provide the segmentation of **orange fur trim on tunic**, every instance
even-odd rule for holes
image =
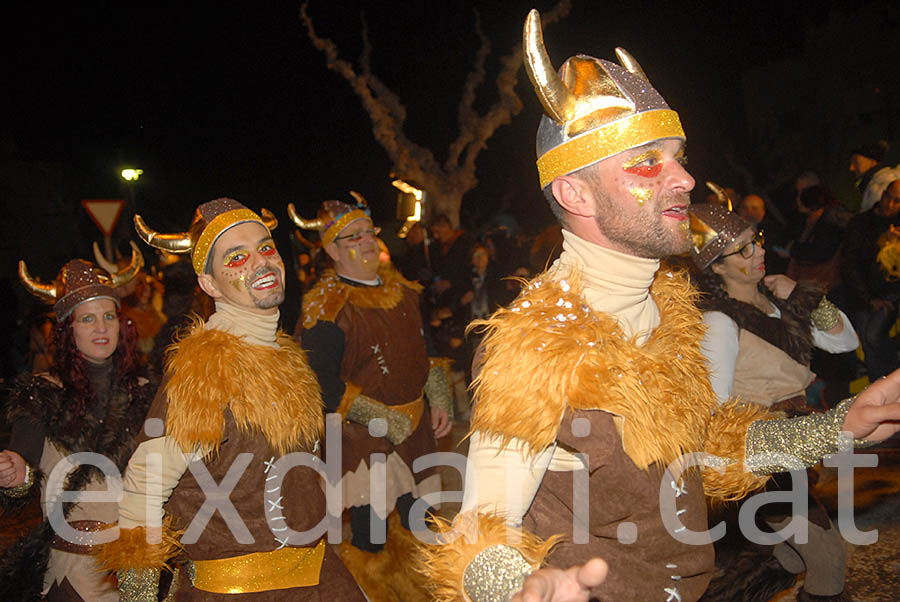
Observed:
[[[336,412],[345,418],[351,407],[353,402],[361,392],[362,388],[348,381],[345,385],[345,390]]]
[[[476,513],[470,512],[459,516],[451,523],[438,517],[434,518],[439,543],[420,546],[420,565],[415,569],[425,575],[430,585],[432,602],[470,602],[463,588],[463,578],[466,568],[481,551],[491,546],[503,544],[515,548],[535,570],[541,566],[553,547],[562,540],[561,536],[552,536],[545,541],[522,529],[508,526],[503,517],[494,513]],[[449,542],[450,535],[456,538]]]
[[[180,551],[181,547],[178,539],[181,533],[173,530],[167,517],[162,529],[162,537],[159,543],[147,543],[148,529],[142,526],[129,529],[120,529],[119,536],[115,541],[98,546],[94,556],[103,569],[112,572],[134,569],[138,570],[149,569],[170,570],[166,562]],[[108,528],[115,526],[110,524]]]
[[[303,298],[303,328],[312,328],[320,320],[333,322],[340,311],[348,301],[357,307],[383,309],[391,309],[402,301],[404,289],[411,289],[418,293],[422,290],[421,284],[407,280],[395,269],[389,265],[382,265],[377,272],[382,281],[382,286],[354,286],[341,280],[333,270],[326,270],[318,282]]]
[[[514,437],[522,441],[532,454],[553,443],[566,408],[603,410],[624,417],[623,445],[627,454],[641,470],[656,462],[666,466],[686,453],[703,450],[710,418],[717,401],[709,382],[708,371],[700,346],[703,334],[701,314],[694,304],[697,294],[683,272],[661,268],[649,290],[659,309],[661,322],[642,347],[626,339],[615,317],[592,310],[581,297],[578,273],[543,273],[531,281],[509,308],[501,309],[475,327],[487,329],[483,344],[483,367],[474,382],[474,410],[471,429],[500,437],[506,446]]]
[[[172,436],[186,453],[199,448],[204,454],[217,451],[222,439],[225,425],[224,410],[230,409],[238,428],[263,434],[273,449],[282,455],[294,451],[311,450],[323,433],[323,406],[318,382],[307,362],[304,351],[289,337],[280,332],[277,338],[278,348],[250,344],[231,334],[213,329],[204,329],[202,322],[197,322],[188,335],[171,346],[166,368],[169,379],[166,386],[167,403],[166,434]]]
[[[702,476],[705,494],[714,502],[723,502],[741,499],[753,491],[764,486],[769,477],[756,475],[746,469],[744,463],[746,448],[746,437],[749,426],[756,421],[784,417],[780,412],[772,412],[760,404],[731,401],[718,407],[710,422],[710,436],[707,441],[704,451],[713,455],[734,460],[721,473],[709,468],[702,470]]]

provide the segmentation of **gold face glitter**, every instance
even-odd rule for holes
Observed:
[[[570,140],[550,150],[537,160],[541,188],[545,187],[557,177],[565,175],[623,151],[664,138],[677,138],[684,139],[685,135],[677,113],[669,109],[659,109],[635,114],[613,122]]]
[[[649,159],[655,159],[661,162],[662,160],[662,154],[660,150],[656,149],[651,149],[630,159],[623,164],[623,169],[630,169]]]
[[[234,209],[218,215],[209,223],[200,235],[193,249],[192,262],[196,273],[199,274],[203,272],[209,252],[218,236],[229,228],[239,223],[253,221],[265,225],[257,214],[248,209]]]
[[[629,190],[630,194],[636,198],[639,205],[642,205],[648,200],[652,197],[652,190],[647,188],[639,187],[634,187]]]

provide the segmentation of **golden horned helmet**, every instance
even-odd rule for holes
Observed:
[[[678,116],[651,85],[641,66],[628,52],[621,48],[615,50],[619,64],[585,55],[577,55],[566,60],[558,72],[553,67],[544,45],[539,12],[533,9],[528,15],[523,30],[523,46],[525,67],[544,111],[538,130],[536,142],[537,163],[542,190],[557,177],[568,174],[626,150],[664,138],[686,139]]]
[[[276,228],[278,223],[274,215],[266,209],[261,210],[262,217],[235,200],[227,198],[221,198],[201,204],[195,211],[191,226],[187,232],[168,234],[163,234],[149,228],[139,214],[134,216],[134,222],[136,230],[142,240],[152,247],[172,253],[181,254],[191,253],[194,270],[198,275],[203,272],[211,249],[220,235],[233,226],[247,222],[258,222],[270,232]]]
[[[24,261],[19,262],[18,274],[21,282],[30,293],[44,301],[54,305],[54,312],[59,321],[65,320],[79,304],[98,298],[107,298],[119,305],[119,300],[113,289],[125,285],[138,275],[144,264],[143,257],[135,243],[131,241],[132,255],[130,263],[121,269],[114,268],[110,271],[80,259],[71,260],[64,265],[55,279],[50,284],[43,284],[31,276]]]

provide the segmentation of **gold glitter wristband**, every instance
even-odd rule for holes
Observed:
[[[384,436],[394,445],[399,445],[412,433],[412,421],[408,415],[400,411],[392,409],[388,406],[361,394],[355,397],[345,417],[350,421],[368,427],[371,420],[382,419],[387,423],[387,431]]]
[[[841,433],[846,415],[856,398],[852,398],[843,401],[834,408],[824,413],[816,413],[801,417],[756,421],[748,428],[746,440],[746,465],[754,474],[762,475],[791,470],[800,470],[812,466],[820,461],[824,455],[838,452]]]
[[[429,370],[427,380],[424,386],[424,391],[430,404],[447,412],[449,417],[453,419],[454,413],[453,396],[443,367],[439,365],[434,365]]]
[[[829,301],[826,297],[822,297],[821,301],[816,308],[810,314],[811,321],[816,328],[821,331],[826,331],[831,329],[839,322],[840,318],[839,311],[836,306]]]
[[[28,494],[34,482],[34,473],[30,465],[26,463],[25,468],[25,478],[22,484],[8,488],[0,488],[0,490],[5,496],[13,498],[21,498]]]
[[[145,568],[143,569],[123,569],[116,572],[121,602],[158,602],[158,593],[160,570],[153,568]]]
[[[519,551],[509,545],[497,544],[486,548],[476,555],[466,568],[463,577],[463,587],[468,598],[473,602],[508,602],[515,593],[522,589],[525,578],[534,570]]]

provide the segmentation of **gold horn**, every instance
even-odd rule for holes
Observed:
[[[631,73],[639,77],[649,84],[649,80],[641,66],[634,57],[623,48],[618,47],[614,50],[621,66]]]
[[[357,204],[363,207],[368,207],[367,202],[363,195],[355,191],[351,190],[350,189],[349,193],[357,202]]]
[[[576,98],[565,85],[551,62],[544,45],[539,13],[536,9],[532,9],[527,16],[523,32],[523,42],[524,62],[526,71],[533,84],[536,93],[548,116],[558,123],[563,124],[567,122],[574,116],[576,105]]]
[[[18,269],[18,274],[21,282],[30,293],[48,303],[53,303],[57,298],[57,287],[56,283],[48,285],[42,284],[32,278],[28,272],[25,262],[20,259]]]
[[[107,259],[100,250],[98,243],[95,240],[92,245],[95,261],[100,267],[110,274],[113,274],[118,271],[118,266]]]
[[[135,229],[142,240],[152,247],[173,253],[177,253],[182,254],[191,252],[193,248],[193,243],[187,233],[171,234],[163,234],[149,228],[139,214],[135,214],[134,219]]]
[[[110,272],[111,282],[111,287],[116,288],[122,286],[128,283],[136,277],[144,265],[144,261],[143,256],[137,244],[133,241],[129,241],[132,248],[132,257],[129,265],[118,271],[114,266],[114,270]]]
[[[717,197],[719,204],[726,206],[729,212],[733,211],[732,200],[724,188],[713,182],[707,180],[706,184],[707,188],[714,193]]]
[[[289,203],[287,207],[288,214],[295,225],[299,228],[309,230],[319,230],[327,225],[327,219],[319,218],[312,220],[306,220],[300,217],[297,213],[293,203]]]
[[[261,208],[260,212],[263,224],[265,225],[270,232],[277,228],[278,222],[277,218],[272,212],[265,208]]]

